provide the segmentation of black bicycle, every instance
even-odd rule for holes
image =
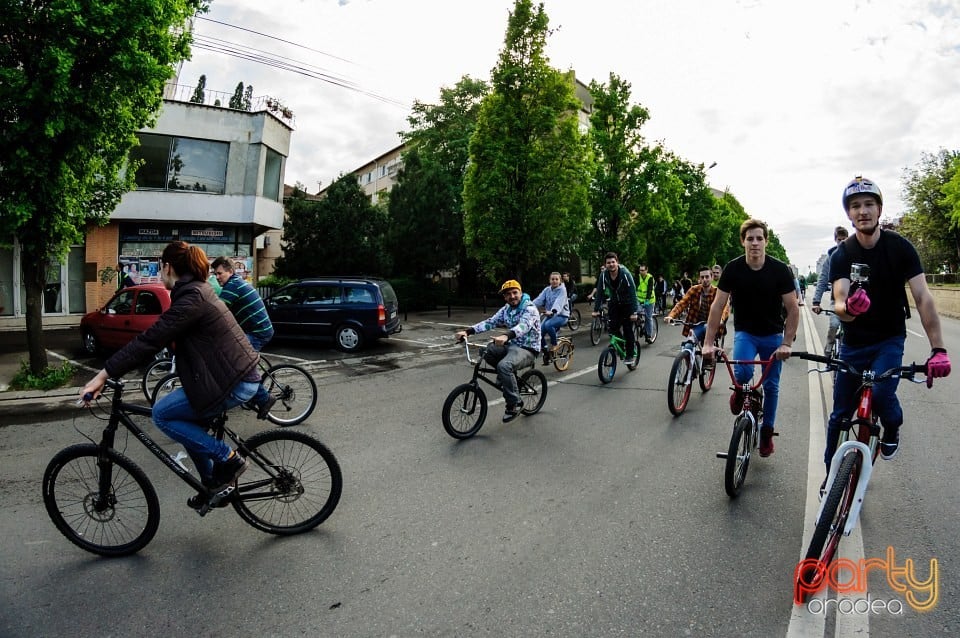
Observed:
[[[496,377],[496,367],[485,362],[486,346],[478,346],[463,339],[467,360],[474,365],[473,376],[469,382],[459,385],[452,390],[444,402],[442,410],[442,420],[445,431],[453,438],[464,439],[474,436],[482,427],[488,411],[488,402],[485,394],[479,383],[481,381],[501,391],[502,387]],[[548,387],[545,374],[534,368],[517,375],[518,390],[522,401],[521,413],[527,416],[535,414],[541,409],[545,401]],[[472,346],[480,348],[476,361],[471,357],[469,349]],[[493,378],[485,376],[492,373]]]
[[[224,488],[208,488],[175,457],[164,451],[131,417],[152,417],[152,408],[123,402],[123,379],[108,379],[102,398],[111,395],[108,421],[99,443],[84,434],[90,443],[73,445],[58,452],[49,463],[43,477],[42,496],[47,512],[57,529],[71,542],[89,552],[110,557],[130,555],[145,547],[157,532],[160,518],[160,504],[155,489],[143,470],[115,447],[116,432],[122,425],[166,466],[197,493],[201,505],[195,509],[202,516],[215,508],[231,505],[244,521],[262,531],[278,535],[293,535],[312,529],[326,520],[336,508],[342,492],[342,474],[335,455],[318,440],[302,431],[276,429],[260,432],[245,440],[226,426],[227,416],[223,413],[210,421],[209,426],[218,439],[229,439],[237,451],[248,459],[248,468],[236,483]]]
[[[646,331],[646,321],[645,310],[641,307],[638,313],[638,317],[634,326],[635,334],[635,338],[638,348],[641,343],[647,343],[651,344],[655,342],[659,333],[659,324],[656,312],[653,314],[652,319],[653,328],[652,333],[648,335]]]
[[[573,294],[569,299],[570,314],[566,325],[572,331],[577,331],[581,323],[581,313],[579,309],[574,307],[575,300],[577,299],[577,295]]]
[[[590,338],[592,345],[596,345],[600,342],[607,320],[607,307],[605,303],[601,307],[599,315],[595,317],[592,317]]]

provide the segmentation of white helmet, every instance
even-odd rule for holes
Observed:
[[[872,181],[861,176],[857,176],[845,187],[842,198],[842,202],[844,210],[848,210],[848,204],[849,200],[853,195],[860,194],[869,194],[875,196],[882,207],[883,201],[882,194],[878,186]]]

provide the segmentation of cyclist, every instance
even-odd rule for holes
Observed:
[[[576,291],[576,284],[571,280],[569,271],[562,273],[562,281],[567,294],[567,296],[571,311],[577,298]]]
[[[177,365],[182,386],[159,400],[153,407],[153,420],[159,429],[184,446],[197,468],[202,482],[210,488],[222,489],[235,481],[247,466],[246,460],[225,443],[208,434],[206,421],[221,412],[251,399],[259,388],[258,357],[233,316],[218,299],[207,282],[209,261],[201,248],[181,241],[169,243],[162,253],[160,276],[165,287],[171,291],[171,305],[150,328],[140,334],[107,360],[102,370],[80,390],[81,401],[89,392],[94,398],[100,394],[108,378],[120,376],[153,359],[156,353],[173,342],[177,344]]]
[[[559,272],[551,272],[549,279],[549,284],[532,302],[537,308],[542,310],[548,317],[541,323],[541,349],[543,353],[543,365],[548,365],[557,345],[557,330],[567,324],[570,312],[566,289],[561,283],[561,276]],[[549,351],[546,347],[549,339]]]
[[[488,348],[486,357],[492,364],[495,359],[498,378],[506,405],[503,422],[510,422],[520,414],[522,404],[515,374],[517,370],[533,365],[541,346],[541,330],[539,313],[527,294],[522,292],[520,283],[515,280],[507,280],[501,287],[500,291],[506,303],[499,311],[489,318],[455,334],[456,341],[461,341],[469,335],[482,333],[497,327],[507,328],[507,332],[493,338],[494,346]]]
[[[916,249],[908,240],[892,231],[880,229],[883,199],[879,187],[872,181],[858,176],[845,186],[841,202],[855,231],[853,236],[840,243],[830,259],[829,272],[833,288],[834,308],[845,325],[840,357],[858,370],[870,369],[879,372],[902,365],[908,309],[905,286],[909,286],[931,349],[931,354],[926,363],[927,382],[930,387],[934,378],[948,376],[951,370],[950,361],[944,345],[939,317]],[[874,407],[883,427],[879,453],[886,460],[893,459],[898,453],[903,413],[896,395],[899,378],[892,377],[874,385],[873,393]],[[834,407],[829,419],[824,459],[828,469],[837,442],[840,422],[854,412],[859,379],[840,373],[834,385]],[[868,279],[854,282],[867,267],[869,271]]]
[[[648,344],[652,342],[651,336],[653,333],[655,301],[655,281],[653,276],[648,271],[647,264],[641,263],[636,281],[638,304],[643,309],[645,324],[645,342]]]
[[[713,344],[720,328],[724,306],[731,300],[734,320],[734,338],[733,359],[752,360],[758,355],[762,359],[775,358],[764,381],[763,420],[760,430],[759,454],[764,458],[774,453],[773,440],[779,394],[779,384],[782,361],[790,356],[799,323],[799,309],[792,270],[784,263],[766,254],[768,231],[766,223],[750,218],[740,225],[740,240],[746,254],[729,262],[724,268],[718,284],[716,297],[711,307],[703,349],[704,361],[711,361],[717,349]],[[753,365],[738,365],[733,372],[738,383],[744,383],[752,377]],[[730,406],[732,412],[737,415],[742,407],[738,402],[739,396],[736,392],[731,395]]]
[[[684,325],[682,333],[685,338],[692,331],[702,346],[707,327],[706,322],[709,316],[710,308],[717,294],[717,289],[711,283],[712,275],[711,268],[702,265],[699,269],[699,283],[692,286],[680,301],[675,304],[669,313],[665,316],[664,321],[669,324],[673,323],[683,311],[686,311],[686,323],[692,323],[705,322],[701,325],[692,327]],[[725,306],[721,322],[726,322],[729,305]]]
[[[596,289],[604,292],[604,294],[595,296],[592,316],[596,317],[600,315],[601,306],[604,296],[608,299],[608,318],[611,333],[620,335],[624,338],[628,362],[635,366],[638,352],[635,342],[633,327],[638,315],[638,303],[636,289],[632,276],[626,268],[620,266],[617,254],[609,251],[605,256],[604,268],[598,278]]]
[[[665,303],[668,287],[667,282],[662,274],[657,276],[657,281],[655,286],[656,310],[659,313],[663,313],[665,309]]]
[[[232,261],[227,257],[218,257],[212,261],[213,273],[220,285],[220,300],[229,308],[253,349],[259,352],[273,339],[273,325],[258,291],[237,274]],[[257,419],[266,419],[277,398],[271,396],[267,389],[261,386],[256,395],[249,403],[257,409]]]
[[[833,303],[833,294],[830,282],[830,260],[832,255],[837,248],[848,236],[848,230],[842,226],[836,226],[834,233],[835,245],[829,249],[820,271],[812,302],[811,309],[815,314],[821,314],[821,298],[829,287],[831,303]],[[839,316],[835,314],[830,315],[826,343],[824,352],[828,357],[832,351],[841,322]]]
[[[719,282],[722,272],[722,266],[718,264],[714,264],[711,269],[711,277],[712,275],[711,285],[716,288]]]

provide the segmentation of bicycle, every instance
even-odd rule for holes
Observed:
[[[600,310],[600,314],[597,316],[592,318],[590,338],[592,345],[596,346],[599,344],[602,333],[607,321],[607,309],[606,304],[602,304]]]
[[[463,338],[467,361],[474,366],[471,380],[454,388],[444,402],[441,415],[444,428],[448,435],[456,439],[466,439],[475,435],[483,425],[488,411],[488,402],[485,394],[479,383],[481,381],[502,392],[502,387],[496,377],[496,367],[490,364],[484,365],[487,346],[478,346]],[[533,415],[540,411],[546,399],[548,386],[545,375],[534,367],[520,374],[515,373],[522,404],[521,413],[527,416]],[[477,360],[470,357],[470,346],[479,348]],[[485,375],[491,374],[495,375],[492,380]]]
[[[552,363],[557,371],[561,372],[567,370],[573,359],[573,354],[575,347],[571,338],[564,336],[558,338],[558,342],[553,352],[547,351],[544,352],[544,366]]]
[[[702,347],[692,328],[703,325],[704,321],[695,322],[681,321],[675,321],[676,325],[690,327],[691,331],[683,340],[671,368],[667,390],[667,398],[668,408],[673,416],[679,416],[684,412],[688,404],[692,389],[693,378],[697,377],[702,391],[706,392],[711,389],[715,375],[716,367],[715,363],[705,365],[703,362]],[[719,335],[714,342],[716,346],[720,348]]]
[[[843,336],[843,322],[840,322],[830,352],[825,356],[827,356],[835,360],[840,360],[840,349]],[[828,315],[836,315],[835,311],[821,307],[821,314]],[[837,369],[834,367],[832,374],[832,378],[834,382],[836,381]]]
[[[318,394],[315,381],[305,369],[293,364],[285,364],[271,365],[262,355],[257,363],[261,371],[261,384],[275,400],[266,417],[270,422],[283,427],[300,424],[312,414],[318,402]],[[171,357],[168,363],[162,359],[152,362],[145,372],[142,383],[146,384],[156,374],[152,371],[168,366],[170,371],[148,390],[142,385],[149,404],[154,405],[157,399],[180,387],[179,378],[176,368],[175,357]],[[243,409],[255,409],[252,405],[242,404]]]
[[[716,457],[725,459],[724,488],[729,497],[734,498],[738,496],[744,483],[752,454],[758,448],[760,423],[763,415],[763,396],[762,385],[776,360],[772,357],[766,360],[729,360],[723,352],[719,351],[716,359],[725,363],[732,382],[731,388],[738,396],[737,402],[742,402],[741,410],[736,416],[727,452],[717,452]],[[735,380],[734,365],[762,365],[762,373],[758,381],[753,385],[750,379],[741,384]]]
[[[634,344],[635,350],[635,354],[632,360],[627,361],[626,342],[624,338],[610,331],[609,336],[609,346],[602,352],[598,361],[598,375],[601,383],[607,384],[612,381],[616,371],[617,363],[618,358],[624,360],[629,371],[635,370],[639,362],[641,350],[638,343]]]
[[[656,313],[652,315],[653,331],[651,335],[646,335],[645,311],[641,308],[634,326],[635,334],[635,339],[638,346],[644,340],[649,338],[650,345],[656,341],[659,331],[659,325]]]
[[[853,374],[861,380],[855,412],[841,421],[838,446],[831,460],[830,470],[822,492],[824,494],[816,518],[815,529],[804,559],[798,564],[795,576],[795,602],[802,603],[808,593],[818,591],[823,585],[824,576],[837,554],[841,536],[849,536],[856,526],[875,461],[878,455],[881,430],[879,418],[873,411],[873,385],[894,376],[915,383],[924,383],[926,378],[926,364],[913,364],[891,368],[879,374],[872,370],[858,370],[841,359],[798,351],[791,356],[806,360],[826,364],[826,368],[814,368],[809,372],[824,373],[830,371],[840,374]],[[914,377],[921,372],[925,378],[918,380]]]
[[[574,307],[574,303],[578,295],[573,294],[569,299],[570,312],[567,324],[570,330],[574,332],[578,330],[582,319],[580,310]]]
[[[235,483],[225,488],[208,488],[180,462],[181,455],[173,456],[164,451],[131,417],[152,417],[152,408],[123,402],[123,379],[108,379],[103,398],[112,393],[110,413],[99,443],[81,432],[90,442],[70,446],[57,453],[48,464],[43,476],[42,495],[47,512],[57,529],[71,542],[89,552],[109,557],[130,555],[145,547],[157,532],[160,516],[160,506],[156,491],[144,471],[114,446],[116,433],[121,425],[200,496],[203,504],[195,510],[202,516],[215,508],[231,505],[244,521],[259,530],[277,535],[293,535],[312,529],[327,519],[336,508],[342,491],[342,474],[335,455],[317,439],[300,431],[273,429],[257,433],[245,440],[226,426],[226,412],[210,420],[209,425],[217,439],[228,438],[247,460],[248,468]]]

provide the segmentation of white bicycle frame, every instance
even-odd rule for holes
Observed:
[[[697,366],[696,353],[697,338],[692,331],[681,343],[680,348],[681,352],[685,353],[690,359],[690,364],[687,371],[686,377],[684,381],[684,385],[691,385],[694,372],[694,370]]]
[[[840,445],[831,459],[831,465],[825,488],[825,494],[829,494],[843,458],[849,453],[856,453],[861,455],[861,469],[859,479],[854,491],[853,501],[850,510],[843,532],[844,536],[849,536],[855,527],[857,523],[864,499],[865,493],[873,470],[872,455],[870,449],[867,445],[858,440],[848,440]],[[823,498],[819,507],[816,522],[819,524],[827,499]]]

